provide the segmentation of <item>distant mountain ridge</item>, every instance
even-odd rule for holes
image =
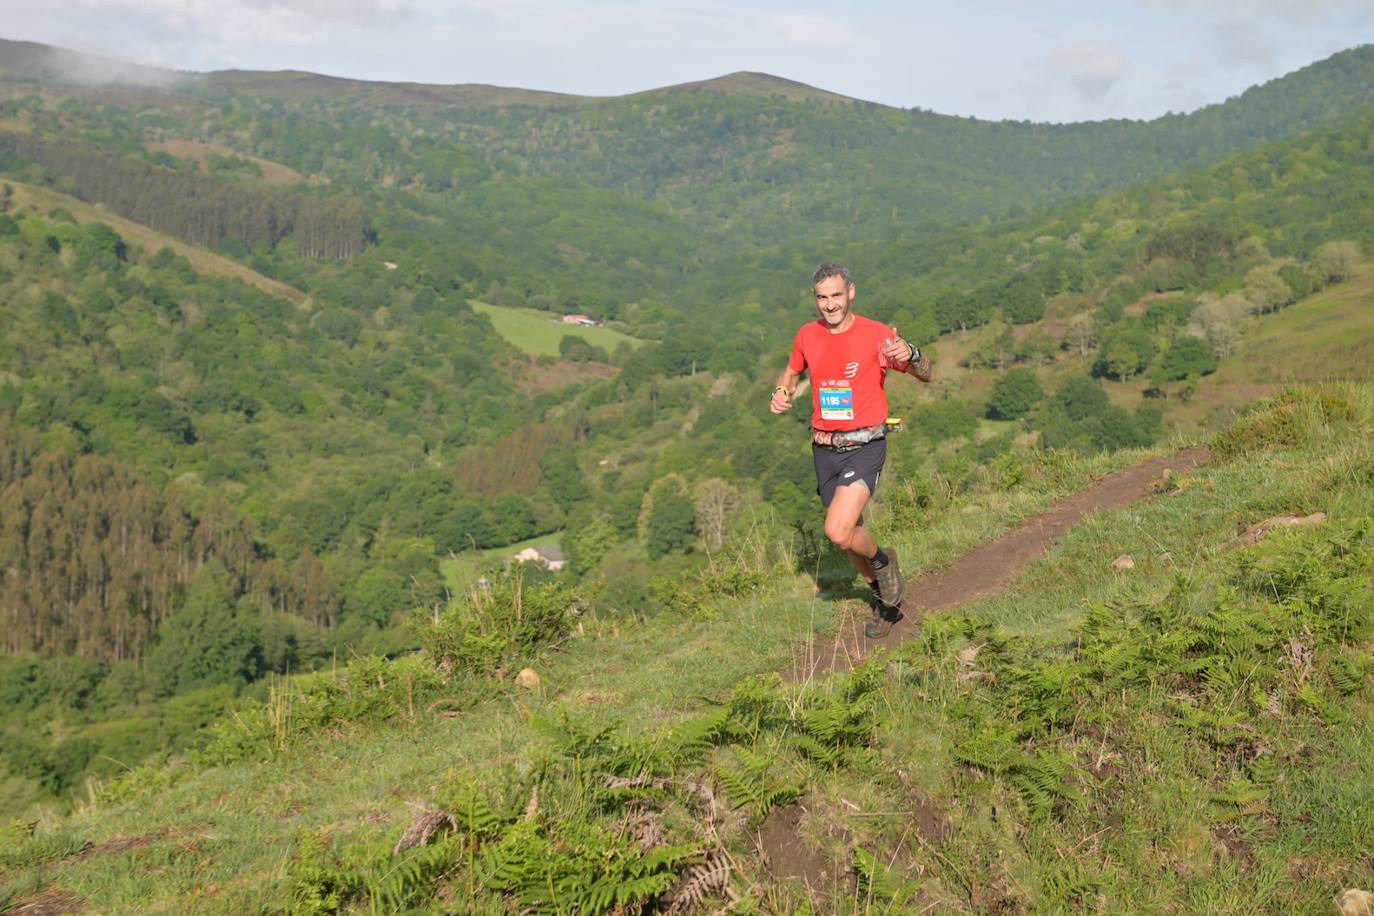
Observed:
[[[579,106],[619,99],[694,92],[744,96],[783,97],[790,101],[861,101],[799,82],[761,72],[739,71],[714,78],[637,91],[620,96],[593,96],[477,83],[447,84],[366,80],[297,70],[264,71],[232,69],[200,72],[169,70],[34,42],[0,39],[0,81],[25,81],[81,86],[109,84],[176,90],[206,89],[239,92],[265,97],[298,100],[329,97],[376,103],[401,102],[419,106],[490,105]]]
[[[299,100],[318,98],[344,99],[357,103],[400,103],[421,106],[498,106],[579,107],[615,101],[688,93],[848,103],[899,111],[893,106],[858,99],[790,79],[756,71],[739,71],[712,78],[637,91],[617,96],[594,96],[485,84],[436,84],[368,80],[295,70],[267,71],[234,69],[202,72],[163,69],[34,42],[0,38],[0,81],[27,81],[73,85],[134,85],[161,89],[230,91],[265,97]],[[1144,123],[1201,115],[1288,91],[1293,84],[1315,80],[1346,82],[1350,91],[1325,100],[1323,110],[1374,104],[1374,45],[1360,45],[1253,87],[1230,99],[1211,103],[1187,114],[1169,113]],[[1100,122],[1089,121],[1063,125],[1071,128]]]
[[[0,39],[0,82],[18,81],[83,86],[110,84],[171,88],[185,84],[190,74],[173,70],[146,66],[122,60],[34,42]]]

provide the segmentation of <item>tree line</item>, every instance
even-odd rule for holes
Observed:
[[[245,251],[261,243],[273,247],[290,236],[301,255],[310,258],[346,259],[363,250],[373,238],[369,215],[363,203],[347,196],[316,197],[226,183],[205,175],[165,168],[148,161],[72,140],[0,131],[0,169],[15,169],[25,159],[37,164],[48,183],[87,202],[104,204],[121,215],[197,245],[217,250],[240,245]]]
[[[303,551],[291,565],[262,555],[251,521],[219,499],[196,514],[174,490],[156,485],[118,458],[93,454],[78,455],[41,449],[39,436],[0,415],[0,583],[0,621],[6,653],[74,654],[111,661],[138,659],[156,632],[181,607],[185,590],[208,563],[224,568],[231,601],[245,596],[259,610],[291,613],[324,627],[333,626],[339,605],[338,586],[313,552]]]

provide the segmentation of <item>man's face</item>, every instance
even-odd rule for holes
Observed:
[[[824,279],[813,287],[818,310],[822,319],[830,329],[841,329],[848,323],[851,314],[850,306],[856,290],[852,283],[847,283],[840,275]]]

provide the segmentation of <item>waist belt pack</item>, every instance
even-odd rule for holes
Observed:
[[[849,451],[879,439],[885,438],[888,428],[887,424],[879,424],[852,430],[834,431],[812,430],[812,440],[814,444],[840,451]]]

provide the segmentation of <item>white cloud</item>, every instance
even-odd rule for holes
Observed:
[[[1116,48],[1098,44],[1080,44],[1072,46],[1056,48],[1046,56],[1046,62],[1052,70],[1066,78],[1082,95],[1091,100],[1101,99],[1121,80],[1127,69],[1127,61]]]
[[[1143,6],[1183,11],[1200,16],[1224,16],[1246,15],[1258,18],[1266,18],[1275,14],[1283,16],[1308,19],[1314,16],[1326,16],[1333,13],[1354,12],[1369,9],[1366,0],[1143,0]]]
[[[1272,68],[1278,64],[1283,48],[1274,29],[1266,24],[1245,16],[1231,16],[1218,21],[1212,28],[1213,40],[1219,62],[1227,66]]]
[[[270,14],[291,17],[304,17],[317,22],[337,24],[364,25],[374,26],[382,22],[412,15],[413,11],[408,4],[397,0],[242,0],[242,5],[248,9],[265,11]]]

